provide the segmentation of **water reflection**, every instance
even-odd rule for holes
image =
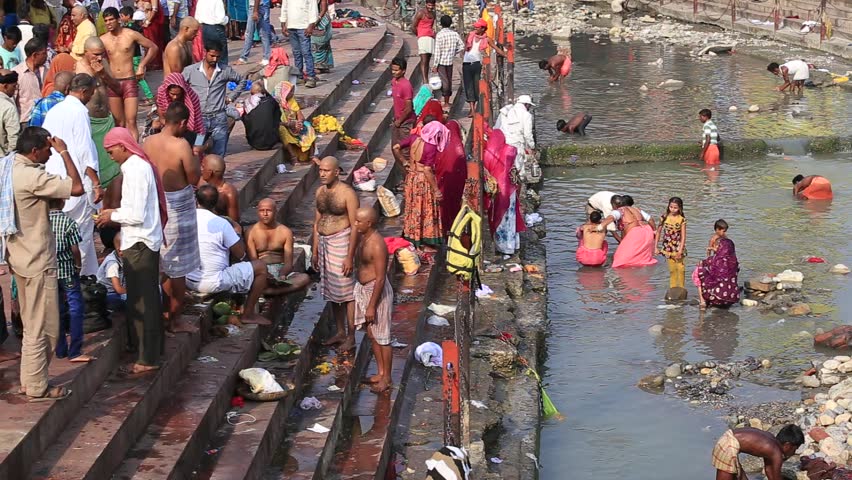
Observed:
[[[723,362],[727,362],[733,359],[738,346],[738,333],[739,315],[731,310],[714,308],[707,312],[699,311],[698,321],[692,331],[692,335],[697,344],[697,350],[712,359]]]

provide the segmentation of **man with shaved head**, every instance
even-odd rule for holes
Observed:
[[[216,187],[219,193],[219,199],[215,212],[219,215],[226,216],[236,223],[239,223],[240,217],[240,210],[238,192],[236,188],[224,179],[225,167],[225,163],[222,157],[214,154],[205,155],[202,165],[202,179],[205,183]]]
[[[310,278],[307,274],[294,271],[294,262],[293,258],[294,242],[292,231],[286,226],[277,222],[275,201],[269,198],[264,198],[257,205],[258,221],[249,231],[247,239],[248,256],[253,260],[261,260],[266,262],[270,277],[270,284],[264,293],[268,295],[282,295],[306,288],[310,283]]]
[[[359,206],[359,200],[353,188],[339,180],[340,167],[337,158],[328,156],[319,161],[319,172],[320,186],[316,193],[316,212],[314,224],[311,265],[321,273],[321,290],[325,299],[332,304],[337,330],[335,335],[324,344],[329,345],[340,345],[341,351],[351,350],[355,346],[354,333],[354,308],[353,297],[354,281],[352,277],[357,232],[352,228],[355,222],[355,213]],[[347,322],[349,327],[348,334],[346,330]]]
[[[80,5],[76,5],[71,10],[71,19],[76,27],[76,33],[71,48],[71,54],[74,59],[78,61],[82,58],[85,50],[85,44],[88,39],[92,37],[97,37],[97,30],[95,26],[88,18],[88,12],[84,6]]]
[[[45,118],[48,111],[63,100],[69,94],[71,81],[74,76],[74,72],[64,71],[56,74],[54,78],[53,87],[53,91],[47,96],[37,100],[33,108],[29,126],[42,126]]]
[[[95,147],[100,171],[101,185],[108,190],[107,197],[110,203],[107,207],[113,208],[119,206],[112,201],[120,199],[121,183],[121,172],[117,163],[113,161],[103,147],[104,136],[116,125],[109,108],[109,89],[118,90],[120,86],[113,76],[106,58],[106,49],[101,39],[96,36],[86,39],[83,57],[76,63],[76,72],[87,74],[95,79],[95,89],[89,100],[85,104],[88,109],[91,134]],[[116,181],[115,185],[111,184]]]
[[[163,60],[164,78],[173,72],[182,72],[185,67],[193,63],[192,50],[192,44],[200,29],[200,24],[194,17],[185,17],[180,21],[179,30],[177,34],[166,46],[163,53]]]
[[[372,349],[377,365],[377,374],[365,381],[372,384],[371,392],[379,394],[389,390],[391,385],[392,348],[390,334],[393,304],[393,290],[387,278],[388,250],[383,237],[377,230],[378,214],[375,209],[363,207],[357,210],[355,221],[355,228],[360,236],[356,256],[358,266],[357,281],[354,287],[355,319],[356,328],[364,328],[372,342]]]

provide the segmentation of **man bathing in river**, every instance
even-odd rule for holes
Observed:
[[[165,114],[165,124],[160,133],[148,137],[143,146],[143,150],[151,161],[157,168],[165,194],[168,219],[164,229],[166,241],[161,250],[161,266],[163,274],[163,291],[164,309],[167,319],[167,331],[173,333],[195,331],[194,327],[184,324],[181,319],[186,288],[186,275],[200,267],[200,260],[194,189],[200,178],[200,166],[198,161],[193,155],[189,144],[183,137],[186,131],[189,114],[188,108],[182,103],[175,102],[169,106]]]
[[[557,121],[557,128],[560,132],[574,134],[585,135],[585,128],[591,121],[593,117],[585,112],[580,112],[567,121],[561,119]]]
[[[367,379],[366,383],[374,384],[370,391],[377,394],[389,390],[391,386],[392,351],[390,334],[393,304],[393,290],[387,278],[388,251],[383,237],[376,229],[378,214],[375,208],[364,207],[357,210],[355,221],[355,227],[360,237],[356,258],[358,265],[357,282],[354,287],[354,295],[356,308],[355,321],[356,328],[365,328],[372,344],[372,349],[377,365],[377,374]]]
[[[111,111],[117,125],[126,127],[137,140],[138,138],[138,129],[136,121],[139,91],[138,81],[144,78],[146,66],[158,54],[158,47],[150,40],[132,29],[123,27],[119,19],[119,11],[113,7],[108,7],[102,12],[107,32],[100,37],[106,48],[112,71],[119,85],[118,89],[113,88],[108,92]],[[141,60],[134,73],[133,62],[134,52],[137,44],[145,49],[146,54]]]
[[[738,455],[743,453],[762,458],[764,462],[764,469],[767,480],[782,480],[781,467],[784,461],[792,456],[804,441],[804,434],[798,426],[789,424],[782,428],[775,437],[763,430],[752,428],[741,428],[726,431],[718,441],[715,446],[712,453],[712,464],[717,469],[716,480],[748,480],[739,462]]]
[[[321,273],[321,290],[326,301],[331,302],[336,322],[337,332],[332,338],[325,342],[326,346],[339,344],[342,351],[350,350],[355,347],[354,332],[354,322],[355,310],[353,291],[354,287],[353,272],[353,261],[358,233],[353,227],[359,203],[358,197],[352,187],[339,180],[339,161],[333,157],[326,157],[319,162],[320,186],[316,193],[316,213],[313,231],[313,239],[311,265]],[[346,327],[348,322],[349,330],[347,335]]]
[[[552,56],[548,59],[539,61],[539,68],[548,72],[551,83],[569,75],[572,68],[572,62],[571,55],[561,53]]]
[[[264,293],[268,295],[281,295],[304,289],[310,284],[310,278],[307,274],[293,271],[294,267],[293,255],[294,245],[294,238],[291,230],[286,226],[276,221],[276,206],[275,201],[269,198],[264,198],[257,205],[258,222],[249,230],[246,242],[249,256],[253,260],[261,260],[266,263],[270,278],[270,285]]]
[[[833,198],[833,194],[830,181],[824,177],[816,175],[811,175],[806,177],[802,175],[797,175],[792,179],[793,187],[793,194],[798,198],[809,200],[829,200]]]
[[[793,60],[780,65],[774,62],[767,65],[767,70],[773,74],[782,77],[784,81],[782,85],[776,88],[779,92],[783,92],[789,88],[791,93],[796,93],[796,89],[801,96],[803,92],[804,83],[809,79],[809,70],[814,66],[802,60]]]
[[[589,221],[577,229],[577,237],[579,242],[576,254],[576,259],[581,265],[597,267],[602,265],[607,261],[608,244],[606,240],[606,232],[596,230],[597,225],[601,223],[603,217],[600,211],[594,210],[589,215]]]

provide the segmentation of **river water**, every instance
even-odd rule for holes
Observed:
[[[846,224],[852,198],[847,192],[852,184],[852,153],[817,158],[772,156],[727,163],[717,173],[674,163],[654,163],[547,171],[541,211],[548,221],[549,328],[545,380],[549,395],[567,419],[546,421],[541,432],[542,479],[598,480],[604,478],[711,479],[710,451],[725,427],[721,417],[728,412],[692,405],[670,393],[652,395],[635,386],[640,377],[661,372],[670,362],[710,360],[720,361],[742,360],[747,356],[772,359],[774,367],[731,391],[736,402],[748,404],[800,397],[792,382],[812,358],[820,358],[809,339],[795,334],[839,324],[852,305],[851,279],[827,274],[828,265],[801,263],[802,256],[822,256],[830,263],[851,263],[852,255]],[[688,224],[687,247],[687,272],[691,272],[707,244],[715,220],[725,218],[730,225],[729,236],[735,243],[741,267],[740,280],[789,268],[805,273],[805,295],[828,311],[819,318],[787,318],[737,306],[729,310],[712,309],[702,316],[695,305],[670,310],[658,309],[668,285],[668,270],[663,262],[654,267],[621,270],[580,268],[574,258],[576,243],[573,230],[582,223],[587,197],[601,189],[632,194],[639,206],[657,217],[673,194],[683,197]],[[820,206],[792,199],[790,179],[799,173],[822,173],[831,178],[837,195],[832,204]],[[663,335],[653,338],[647,329],[657,323],[666,327]],[[697,293],[686,275],[691,298]]]
[[[849,134],[852,130],[852,94],[840,88],[807,89],[802,97],[781,94],[773,90],[781,81],[766,70],[767,61],[742,53],[696,58],[689,55],[689,49],[639,41],[612,43],[606,36],[595,42],[593,37],[582,35],[571,38],[574,63],[572,74],[560,84],[549,83],[544,72],[538,68],[538,61],[556,52],[556,46],[548,37],[532,36],[520,39],[516,70],[516,94],[531,93],[536,103],[536,123],[538,140],[545,144],[565,142],[630,143],[645,141],[699,141],[701,126],[696,114],[700,109],[711,108],[722,138],[770,138]],[[594,116],[586,137],[568,136],[555,130],[557,119],[565,119],[582,110]],[[658,84],[668,79],[682,80],[685,84],[683,88],[673,91],[657,88]],[[753,103],[762,107],[759,114],[748,114],[747,109]],[[738,107],[737,113],[727,111],[732,104]],[[650,91],[642,94],[639,89],[646,84]],[[655,63],[658,59],[662,59],[661,67]]]

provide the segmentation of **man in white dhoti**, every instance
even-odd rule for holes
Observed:
[[[85,194],[79,197],[72,197],[66,201],[63,211],[77,223],[82,239],[79,245],[82,263],[80,275],[97,275],[98,262],[94,245],[94,214],[103,194],[98,175],[99,166],[97,152],[91,133],[89,114],[86,104],[91,98],[96,87],[95,79],[87,74],[78,74],[72,80],[69,96],[48,111],[43,125],[52,135],[64,139],[73,161],[84,184]],[[54,151],[45,166],[47,172],[64,178],[68,176],[60,152]]]

